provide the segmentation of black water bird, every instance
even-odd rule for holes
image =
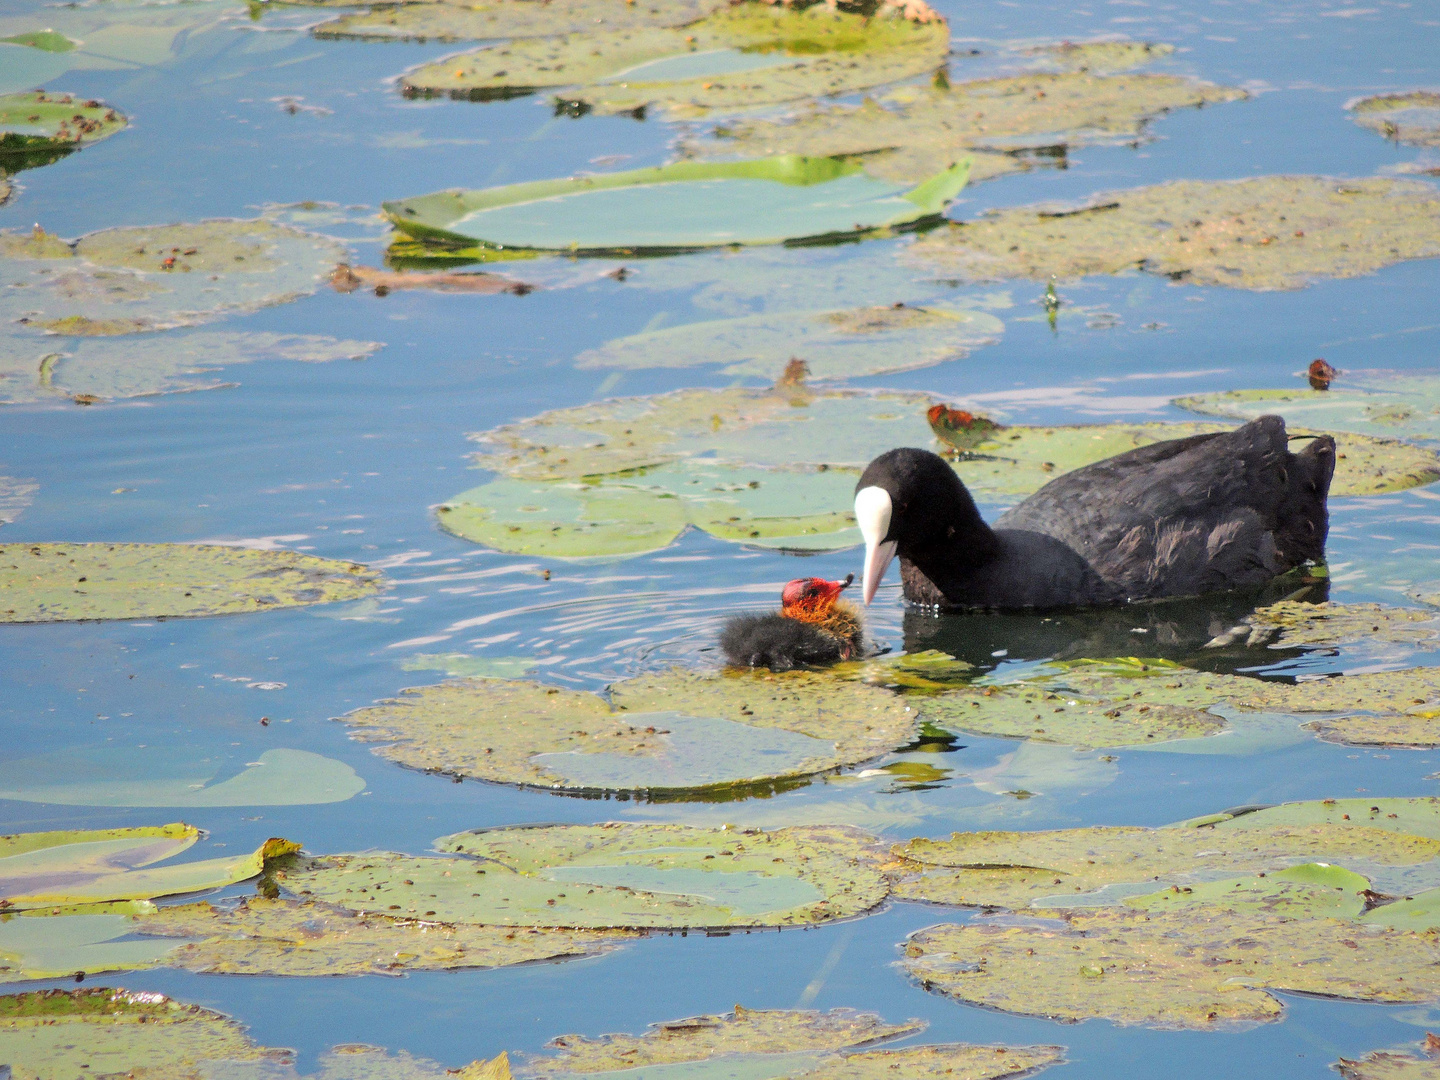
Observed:
[[[765,667],[779,671],[802,667],[827,666],[860,655],[864,629],[858,609],[841,599],[841,593],[854,581],[853,573],[843,581],[830,581],[815,577],[792,580],[783,588],[781,611],[762,614],[741,614],[726,621],[719,641],[730,665],[741,667]]]
[[[1059,476],[988,526],[954,469],[939,455],[910,447],[888,451],[871,462],[857,484],[854,512],[866,545],[862,596],[870,603],[890,561],[899,554],[904,595],[911,602],[948,608],[1018,609],[1110,604],[1164,597],[1190,596],[1262,584],[1308,561],[1322,560],[1328,528],[1327,495],[1336,460],[1334,438],[1321,434],[1292,454],[1283,418],[1265,415],[1236,429],[1150,444]]]

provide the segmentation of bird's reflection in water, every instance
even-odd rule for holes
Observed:
[[[1214,594],[1205,597],[1141,603],[1111,608],[1068,609],[1031,613],[969,612],[936,614],[918,609],[907,611],[903,620],[904,650],[911,653],[931,649],[946,652],[984,671],[1014,662],[1131,656],[1166,659],[1200,670],[1225,673],[1271,665],[1300,654],[1302,649],[1272,647],[1273,635],[1251,633],[1245,621],[1256,609],[1286,599],[1318,603],[1328,598],[1328,581],[1290,573],[1260,590]]]

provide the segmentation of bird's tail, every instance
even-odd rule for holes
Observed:
[[[1335,439],[1329,435],[1319,435],[1298,453],[1288,455],[1286,466],[1286,490],[1277,515],[1276,544],[1282,559],[1291,566],[1307,560],[1323,561],[1328,528],[1327,498],[1336,463]]]

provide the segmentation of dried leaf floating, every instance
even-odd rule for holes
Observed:
[[[374,593],[381,585],[381,575],[362,566],[299,553],[198,544],[11,543],[0,546],[0,623],[222,615],[356,599]]]
[[[1079,207],[1031,206],[1004,210],[924,237],[909,250],[913,258],[966,280],[1071,278],[1137,269],[1189,283],[1264,290],[1301,288],[1314,279],[1358,277],[1399,261],[1440,256],[1440,198],[1430,184],[1378,178],[1347,180],[1308,176],[1269,176],[1237,181],[1182,181],[1097,195]]]
[[[1346,104],[1355,122],[1394,141],[1423,146],[1440,146],[1440,94],[1432,91],[1415,91],[1407,93],[1380,95],[1362,98]]]
[[[597,695],[529,682],[479,679],[459,680],[409,690],[399,699],[348,714],[343,718],[361,741],[382,744],[376,753],[405,765],[446,774],[560,790],[671,793],[740,790],[865,762],[909,742],[917,727],[915,711],[883,689],[802,672],[703,676],[678,670],[615,683],[609,702]]]

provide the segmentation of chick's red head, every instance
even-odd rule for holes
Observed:
[[[789,617],[808,621],[822,619],[826,617],[844,589],[853,582],[853,575],[849,575],[844,581],[829,581],[816,577],[796,579],[787,583],[782,592],[782,613]]]

